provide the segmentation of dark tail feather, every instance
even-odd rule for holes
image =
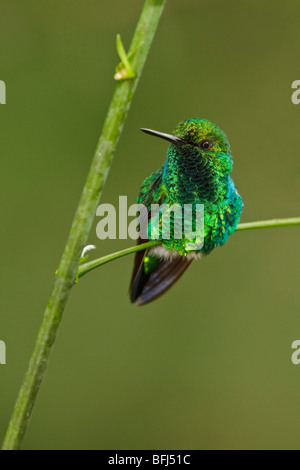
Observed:
[[[137,252],[135,256],[134,268],[130,286],[130,298],[132,303],[135,303],[141,294],[144,286],[147,280],[147,277],[144,271],[144,258],[147,250],[142,250],[144,251]]]
[[[136,256],[134,271],[134,273],[131,284],[130,291],[131,302],[136,303],[139,305],[144,305],[156,299],[167,291],[184,273],[191,263],[193,261],[179,256],[171,260],[162,260],[154,271],[149,274],[145,274],[144,269],[144,260],[145,252],[138,252]]]

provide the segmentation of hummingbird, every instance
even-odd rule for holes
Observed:
[[[180,122],[171,135],[144,128],[140,130],[146,133],[168,141],[170,144],[164,164],[145,179],[141,186],[137,202],[144,205],[147,210],[147,235],[140,236],[138,244],[152,241],[151,222],[151,208],[153,204],[179,205],[183,208],[185,204],[190,204],[193,208],[198,204],[202,204],[204,208],[204,226],[203,243],[192,251],[185,235],[180,239],[175,239],[173,234],[167,239],[161,239],[161,244],[136,253],[133,272],[130,287],[130,301],[139,305],[144,305],[156,299],[163,294],[182,276],[193,261],[209,254],[215,248],[225,244],[231,234],[235,231],[240,219],[243,203],[230,175],[233,167],[230,144],[224,132],[216,125],[206,119],[194,118]]]

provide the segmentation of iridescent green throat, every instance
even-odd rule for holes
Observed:
[[[191,144],[179,146],[171,145],[168,150],[167,155],[167,159],[163,168],[163,180],[168,190],[170,199],[174,202],[181,203],[194,203],[198,201],[218,204],[227,195],[229,180],[228,176],[232,170],[232,160],[230,150],[228,153],[222,152],[218,153],[212,152],[201,153],[198,148]]]

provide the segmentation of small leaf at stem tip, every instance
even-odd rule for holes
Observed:
[[[116,45],[118,54],[121,60],[121,62],[116,68],[116,72],[114,76],[114,79],[118,81],[124,80],[131,79],[135,77],[129,60],[130,56],[127,56],[120,34],[117,35]]]

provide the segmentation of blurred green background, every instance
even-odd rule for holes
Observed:
[[[27,449],[196,449],[299,448],[300,368],[291,364],[291,343],[300,337],[299,298],[299,227],[236,233],[225,246],[191,267],[179,284],[158,301],[142,309],[131,305],[127,296],[133,257],[123,258],[88,275],[73,291],[23,446]],[[1,138],[1,302],[0,339],[7,343],[7,366],[0,366],[0,438],[2,439],[33,347],[53,280],[114,87],[113,74],[118,58],[114,47],[117,32],[128,46],[143,4],[142,0],[96,0],[0,1],[0,6],[0,78],[7,84],[7,105],[0,108]],[[299,77],[299,0],[243,0],[169,0],[165,10],[107,181],[102,202],[117,204],[119,195],[128,195],[129,203],[134,203],[142,179],[163,163],[168,144],[141,134],[140,126],[170,132],[181,119],[199,116],[215,121],[228,135],[235,159],[234,178],[245,204],[242,221],[299,215],[300,108],[291,103],[291,83]],[[96,220],[89,241],[97,245],[96,257],[133,245],[133,241],[98,241],[95,235]]]

